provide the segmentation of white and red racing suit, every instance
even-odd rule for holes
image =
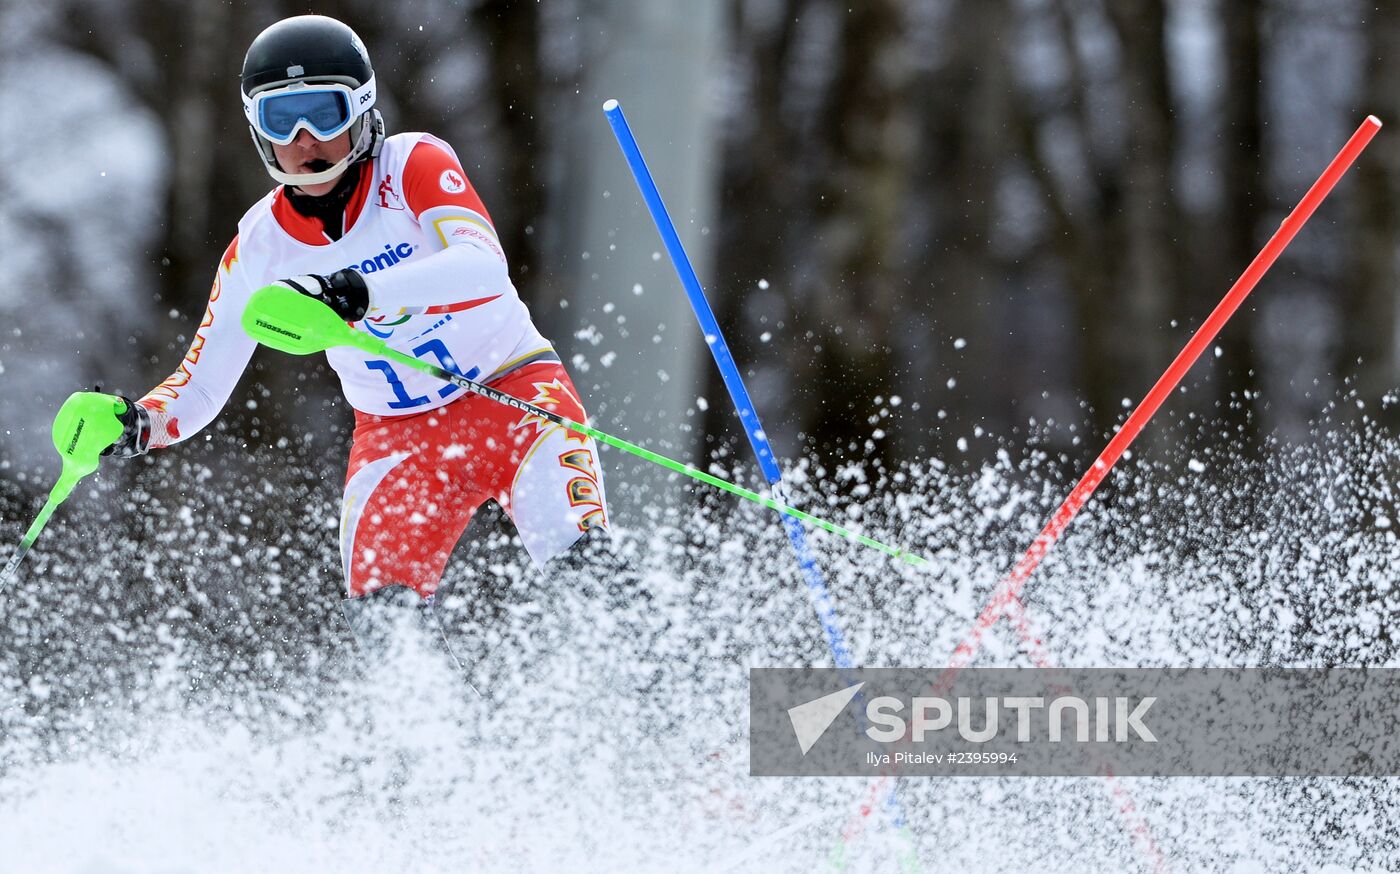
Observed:
[[[490,218],[449,145],[426,133],[404,133],[387,138],[377,158],[346,171],[360,174],[335,240],[318,220],[298,213],[280,186],[247,211],[216,272],[207,310],[178,369],[138,402],[152,413],[152,447],[168,446],[192,436],[212,421],[231,395],[256,346],[240,326],[242,311],[253,291],[280,278],[355,269],[367,279],[371,308],[354,327],[384,339],[392,348],[488,384],[578,422],[584,420],[583,404],[551,345],[537,330],[508,276],[507,263]],[[607,515],[596,443],[552,423],[490,401],[421,372],[343,346],[325,353],[357,417],[342,506],[341,551],[348,593],[354,598],[386,585],[407,585],[426,598],[436,590],[449,554],[480,504],[494,497],[511,516],[533,561],[541,565],[570,546],[589,527],[607,527]]]

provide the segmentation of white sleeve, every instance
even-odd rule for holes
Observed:
[[[151,447],[165,447],[189,438],[207,426],[223,408],[245,369],[257,343],[243,331],[240,320],[250,292],[237,259],[237,242],[236,238],[218,268],[206,311],[189,348],[176,371],[137,402],[151,412],[152,423]]]
[[[420,224],[439,249],[426,257],[397,266],[394,270],[377,272],[365,277],[369,291],[371,308],[383,312],[420,311],[429,307],[462,302],[501,294],[511,289],[507,263],[491,223],[479,213],[458,205],[445,205],[426,210],[419,216]]]

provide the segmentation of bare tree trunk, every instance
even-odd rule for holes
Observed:
[[[538,3],[521,3],[510,0],[486,0],[473,12],[473,22],[485,32],[491,56],[493,105],[502,115],[506,143],[502,153],[511,220],[501,228],[502,240],[519,278],[528,279],[540,264],[539,234],[534,232],[542,218],[546,203],[545,181],[536,164],[543,160],[539,112],[541,101],[540,15]]]
[[[1381,398],[1400,389],[1400,308],[1396,307],[1400,289],[1400,173],[1400,151],[1392,147],[1370,148],[1354,171],[1357,206],[1354,214],[1356,231],[1355,270],[1342,285],[1342,340],[1336,365],[1338,374],[1357,373],[1357,388],[1366,405],[1366,412],[1393,426],[1400,425],[1400,403],[1381,404]],[[1363,43],[1370,47],[1363,108],[1391,124],[1400,121],[1400,3],[1378,3],[1369,17]]]
[[[800,122],[792,111],[788,78],[798,47],[797,31],[812,6],[812,0],[779,0],[779,10],[754,22],[745,15],[754,4],[733,0],[728,15],[736,61],[752,109],[721,129],[725,134],[719,214],[742,218],[718,222],[714,308],[738,361],[760,377],[749,382],[754,402],[765,421],[798,421],[798,428],[772,427],[769,436],[779,456],[788,456],[798,450],[797,431],[808,424],[808,416],[798,408],[822,404],[822,399],[805,391],[815,379],[809,340],[798,300],[798,281],[807,271],[805,242],[810,236],[812,191],[819,169],[792,157],[805,152]],[[699,417],[702,432],[712,439],[733,433],[733,413],[727,404],[709,404]],[[704,397],[725,398],[724,382],[715,368],[704,370]],[[762,346],[751,341],[769,331],[770,343]]]
[[[234,235],[241,210],[215,194],[214,179],[221,157],[216,138],[219,116],[229,116],[241,123],[237,92],[231,87],[242,64],[234,60],[237,50],[210,51],[220,44],[228,45],[229,9],[225,4],[195,4],[164,20],[182,31],[157,44],[183,46],[169,66],[170,103],[164,117],[167,127],[171,175],[167,211],[167,231],[163,257],[170,264],[162,271],[171,300],[196,300],[212,279],[217,257]],[[250,142],[241,157],[256,161]]]
[[[1011,81],[1004,45],[1009,10],[1002,0],[962,0],[950,11],[950,19],[959,23],[959,32],[945,66],[919,85],[924,98],[923,136],[929,155],[921,161],[919,177],[927,187],[918,194],[937,204],[929,248],[910,270],[909,283],[918,301],[924,288],[933,299],[923,302],[922,345],[930,346],[936,368],[921,400],[947,412],[947,432],[939,442],[946,445],[980,425],[1013,421],[1007,389],[1017,362],[999,352],[1005,342],[1005,291],[999,280],[1003,272],[992,249],[997,189],[1004,171]]]
[[[1119,329],[1112,332],[1113,358],[1125,366],[1125,391],[1136,400],[1145,394],[1156,374],[1170,361],[1171,351],[1167,329],[1174,297],[1181,280],[1177,268],[1181,255],[1178,239],[1181,214],[1172,185],[1175,133],[1166,46],[1165,7],[1163,0],[1143,0],[1139,2],[1109,4],[1121,36],[1124,61],[1123,79],[1127,106],[1127,146],[1124,233],[1127,243],[1118,266],[1123,307],[1119,315]]]
[[[1215,289],[1229,288],[1258,252],[1268,228],[1271,204],[1266,183],[1263,134],[1264,112],[1262,97],[1262,0],[1233,0],[1222,10],[1226,75],[1222,113],[1226,121],[1226,137],[1222,157],[1220,187],[1224,195],[1219,227],[1220,255],[1213,260],[1218,267],[1210,281],[1188,285],[1188,312],[1193,323],[1197,325],[1217,302]],[[1240,444],[1255,447],[1262,424],[1244,395],[1256,391],[1259,384],[1255,347],[1247,322],[1236,321],[1217,339],[1222,352],[1212,371],[1219,419],[1232,440],[1243,437]]]
[[[895,338],[901,323],[900,291],[894,262],[913,141],[913,124],[909,115],[907,45],[903,43],[902,4],[896,0],[870,0],[853,6],[844,18],[837,73],[819,128],[830,135],[833,166],[818,190],[814,261],[825,280],[812,303],[813,327],[821,337],[817,383],[828,391],[827,403],[810,407],[818,416],[813,428],[839,452],[850,444],[863,445],[873,430],[868,418],[877,411],[872,399],[891,394]],[[884,442],[876,444],[875,455],[884,455]]]
[[[1048,14],[1053,15],[1068,65],[1067,82],[1047,107],[1025,97],[1013,103],[1013,127],[1031,173],[1040,188],[1050,222],[1048,246],[1063,267],[1071,311],[1069,360],[1073,366],[1075,391],[1090,407],[1090,425],[1096,434],[1109,434],[1122,412],[1121,401],[1131,382],[1138,358],[1131,344],[1118,339],[1125,330],[1121,277],[1128,274],[1123,265],[1128,231],[1124,215],[1127,186],[1123,177],[1126,159],[1099,140],[1090,108],[1090,95],[1104,77],[1084,63],[1075,36],[1082,10],[1057,5]],[[1071,178],[1056,174],[1051,168],[1066,162],[1054,158],[1072,148],[1085,174]],[[1078,454],[1089,458],[1096,440],[1083,441]],[[1064,141],[1051,143],[1052,136]]]

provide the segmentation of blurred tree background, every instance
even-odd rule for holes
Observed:
[[[1365,113],[1400,124],[1400,3],[1337,0],[725,0],[703,95],[672,111],[714,119],[720,141],[707,183],[716,206],[702,234],[685,229],[720,317],[781,455],[824,459],[984,458],[999,445],[1036,442],[1081,468],[1199,324]],[[0,239],[7,268],[0,284],[5,465],[22,468],[46,457],[48,416],[69,391],[95,382],[138,395],[174,368],[203,309],[213,269],[244,210],[270,187],[252,149],[236,96],[242,55],[253,35],[279,17],[313,11],[347,20],[371,48],[390,130],[430,130],[452,141],[500,228],[520,291],[566,359],[587,353],[585,314],[566,307],[584,263],[569,249],[577,130],[606,123],[579,88],[602,54],[628,39],[628,20],[607,0],[416,0],[407,3],[174,0],[7,0],[2,10]],[[1232,323],[1163,414],[1185,425],[1171,437],[1258,448],[1266,438],[1301,439],[1317,424],[1370,417],[1397,424],[1400,238],[1400,145],[1388,129]],[[260,355],[218,427],[240,442],[296,437],[342,403],[323,365]],[[716,374],[685,399],[711,444],[738,439],[731,408]],[[675,2],[672,26],[683,41],[695,6]],[[585,194],[633,206],[632,188]],[[587,379],[594,402],[606,409],[608,384]],[[652,155],[686,143],[642,141]],[[681,294],[676,284],[647,294]]]
[[[955,556],[946,573],[1016,550],[1124,418],[1368,112],[1390,123],[1159,415],[1101,502],[1096,545],[1070,576],[1103,577],[1107,554],[1151,561],[1159,547],[1190,586],[1269,603],[1274,577],[1303,580],[1285,595],[1308,632],[1278,640],[1276,615],[1261,607],[1246,631],[1225,611],[1218,629],[1254,641],[1220,658],[1384,662],[1394,534],[1400,401],[1400,88],[1400,2],[1312,0],[330,0],[311,8],[278,0],[0,0],[0,539],[15,544],[56,474],[49,422],[68,393],[94,384],[137,397],[174,369],[203,313],[214,269],[246,208],[271,188],[253,149],[236,94],[242,57],[253,36],[278,18],[315,10],[348,21],[369,46],[390,131],[429,130],[452,142],[499,228],[520,293],[563,356],[599,425],[643,444],[755,478],[734,414],[600,111],[602,97],[621,96],[785,466],[815,460],[800,497],[855,498],[829,510]],[[190,690],[247,676],[256,684],[345,666],[336,520],[352,418],[324,361],[259,353],[216,425],[172,451],[104,468],[72,498],[5,595],[0,698],[26,701],[27,725],[58,728],[100,688],[142,683],[147,664],[177,664]],[[649,492],[644,475],[608,456],[610,501],[665,510],[660,530],[679,530],[694,567],[678,571],[707,615],[750,519],[720,499],[699,508],[679,484]],[[497,515],[485,547],[454,554],[445,602],[462,629],[493,621],[477,612],[549,599]],[[883,564],[831,564],[837,600],[867,606],[885,597]],[[751,610],[795,582],[775,572],[747,589]],[[814,625],[801,659],[822,658]],[[1191,571],[1197,551],[1216,564]]]

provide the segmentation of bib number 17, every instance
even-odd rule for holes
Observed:
[[[387,404],[392,409],[408,409],[428,404],[431,400],[426,396],[413,396],[408,394],[399,375],[390,362],[385,360],[369,360],[364,363],[368,369],[382,373],[396,398]],[[412,353],[415,357],[422,358],[429,354],[436,359],[438,365],[444,369],[470,379],[475,379],[479,373],[479,369],[474,367],[466,373],[462,373],[441,339],[432,339],[412,349]],[[444,399],[461,390],[459,386],[449,384],[438,390],[438,399]]]

